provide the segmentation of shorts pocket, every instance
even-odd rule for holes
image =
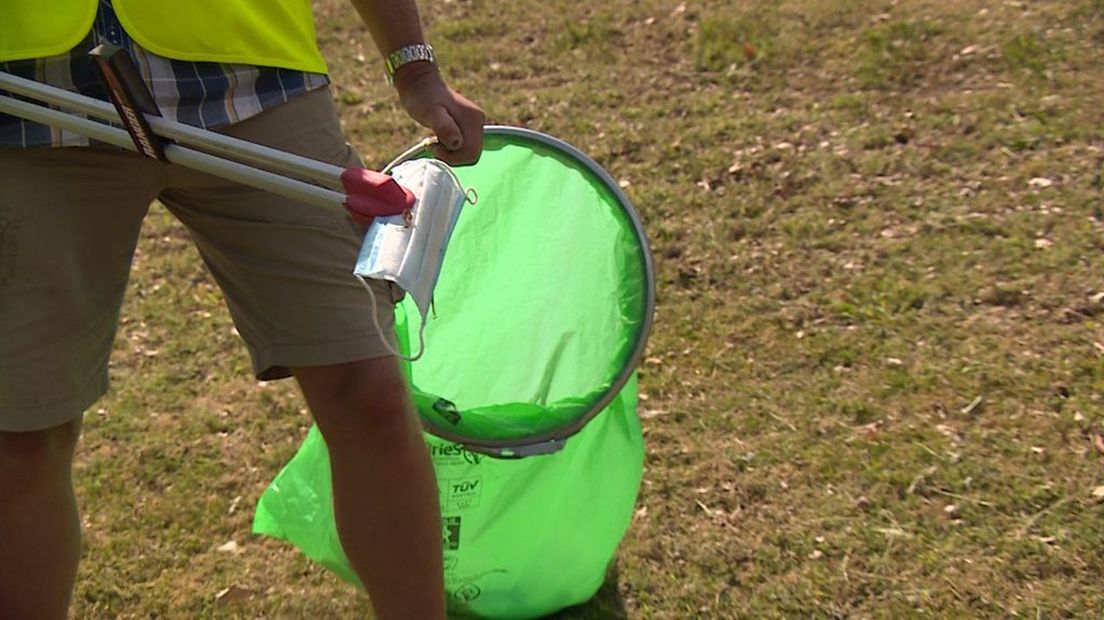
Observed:
[[[16,267],[19,220],[14,211],[0,206],[0,290],[4,289],[14,278]]]

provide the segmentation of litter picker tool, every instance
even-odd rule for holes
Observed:
[[[428,433],[473,452],[498,457],[516,458],[560,452],[575,435],[619,399],[635,417],[635,371],[644,353],[655,307],[655,275],[643,223],[616,181],[592,159],[566,142],[534,131],[519,128],[486,126],[480,162],[453,170],[457,186],[479,188],[480,206],[449,218],[439,230],[454,231],[448,244],[448,261],[466,268],[441,271],[430,293],[413,300],[410,294],[396,308],[396,334],[401,356],[414,356],[424,335],[425,354],[416,365],[404,364],[415,406]],[[382,226],[393,216],[416,210],[414,194],[383,171],[338,167],[161,118],[141,80],[127,69],[128,56],[105,45],[93,53],[115,105],[0,72],[0,111],[84,135],[90,138],[307,203],[347,209],[356,219]],[[423,140],[395,158],[394,168],[419,161],[428,144]],[[444,244],[436,237],[416,259],[442,261]],[[426,301],[431,299],[440,313],[427,320]],[[374,254],[361,252],[369,264]]]
[[[358,221],[366,223],[375,217],[400,214],[414,205],[414,196],[386,174],[358,167],[343,168],[163,118],[125,52],[116,46],[104,44],[90,52],[113,103],[85,96],[0,71],[0,91],[9,91],[10,95],[0,95],[0,112],[69,131],[100,142],[131,150],[144,156],[180,165],[307,203],[345,209]],[[424,148],[429,144],[424,141],[415,148]]]

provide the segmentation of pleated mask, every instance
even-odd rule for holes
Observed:
[[[374,219],[365,235],[354,270],[355,275],[372,295],[372,317],[376,321],[375,296],[365,280],[369,278],[393,282],[412,298],[421,316],[418,353],[410,358],[393,350],[385,338],[384,343],[396,356],[413,362],[424,354],[424,332],[433,300],[433,292],[441,272],[448,243],[465,202],[475,203],[475,191],[465,190],[449,166],[434,159],[416,159],[399,164],[390,171],[394,179],[414,194],[416,200],[412,208],[402,214]]]

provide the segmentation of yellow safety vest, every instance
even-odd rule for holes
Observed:
[[[325,73],[326,65],[317,46],[310,0],[191,0],[172,2],[161,0],[113,0],[113,6],[128,35],[146,50],[172,59],[270,66]],[[0,0],[0,61],[46,57],[68,52],[88,34],[97,11],[98,0]]]

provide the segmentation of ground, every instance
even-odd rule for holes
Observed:
[[[647,468],[637,511],[606,586],[590,605],[563,613],[562,619],[820,617],[1082,617],[1104,613],[1104,479],[1104,181],[1104,1],[745,0],[571,2],[564,0],[423,0],[422,10],[442,64],[453,85],[486,108],[490,121],[542,130],[577,145],[612,173],[640,211],[652,241],[659,287],[655,328],[641,373]],[[157,207],[146,222],[113,359],[113,392],[89,412],[76,472],[87,537],[75,608],[77,618],[356,618],[368,614],[364,599],[286,545],[250,535],[252,508],[266,485],[297,448],[311,421],[292,384],[256,382],[217,291],[181,227]],[[382,64],[351,8],[336,0],[318,0],[318,25],[346,128],[370,165],[379,166],[425,133],[403,116],[382,78]]]

